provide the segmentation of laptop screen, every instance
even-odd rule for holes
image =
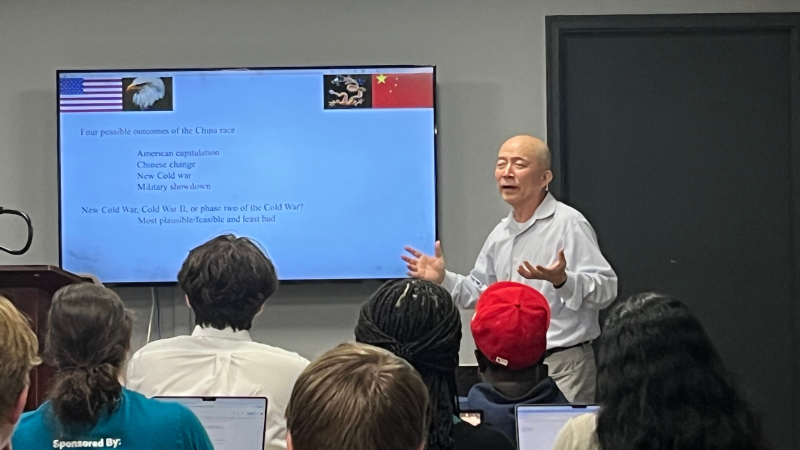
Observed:
[[[264,444],[267,404],[267,398],[211,397],[156,397],[161,401],[179,403],[191,410],[197,417],[206,430],[216,450],[263,450]]]
[[[552,448],[559,433],[569,419],[587,413],[596,413],[600,407],[596,405],[579,406],[567,405],[519,405],[516,409],[516,416],[518,444],[520,450],[547,450]]]

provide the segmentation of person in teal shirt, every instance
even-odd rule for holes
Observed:
[[[119,375],[129,349],[133,323],[131,315],[114,292],[102,286],[84,284],[64,287],[55,294],[50,311],[45,353],[45,358],[56,370],[49,399],[35,411],[24,414],[12,439],[12,448],[25,450],[82,448],[172,450],[213,450],[213,446],[203,426],[192,412],[178,404],[161,402],[127,390],[119,383]]]

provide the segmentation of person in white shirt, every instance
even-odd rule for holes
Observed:
[[[531,136],[521,135],[507,140],[500,149],[495,170],[497,185],[503,200],[512,207],[511,213],[496,226],[487,239],[469,276],[460,275],[446,270],[440,241],[436,241],[434,257],[407,246],[408,255],[403,255],[410,276],[438,283],[450,291],[456,303],[465,308],[473,306],[486,287],[498,281],[514,281],[528,284],[546,296],[551,309],[551,322],[547,335],[546,363],[551,376],[568,399],[576,403],[590,403],[594,401],[596,386],[596,367],[591,341],[600,335],[598,312],[613,301],[617,293],[617,276],[600,251],[593,228],[578,211],[556,200],[547,190],[552,178],[550,152],[544,142]]]
[[[233,396],[266,397],[268,401],[265,441],[265,449],[286,449],[286,421],[284,415],[295,381],[310,362],[295,353],[252,341],[249,332],[254,317],[262,311],[265,302],[278,288],[278,279],[273,264],[260,248],[247,238],[223,234],[192,250],[183,265],[178,276],[179,282],[196,317],[196,326],[191,336],[180,336],[151,343],[136,352],[127,365],[127,387],[148,396]]]

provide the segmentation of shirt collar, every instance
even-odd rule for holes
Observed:
[[[538,206],[533,215],[529,220],[523,223],[515,222],[513,210],[511,211],[506,219],[506,227],[512,230],[518,230],[520,233],[530,227],[537,220],[545,219],[554,215],[557,203],[557,201],[548,190],[543,202]]]
[[[249,331],[245,330],[233,331],[232,327],[226,327],[225,329],[221,330],[211,327],[202,327],[197,325],[193,331],[191,336],[196,337],[205,337],[247,341],[252,341]]]

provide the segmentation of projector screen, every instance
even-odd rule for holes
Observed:
[[[381,66],[337,68],[140,71],[58,71],[60,254],[62,268],[71,272],[95,274],[104,283],[143,283],[174,282],[188,251],[217,235],[228,233],[249,237],[261,243],[276,266],[281,280],[387,279],[406,276],[405,263],[399,258],[406,244],[431,253],[436,236],[436,195],[434,95],[435,73],[433,66]]]

